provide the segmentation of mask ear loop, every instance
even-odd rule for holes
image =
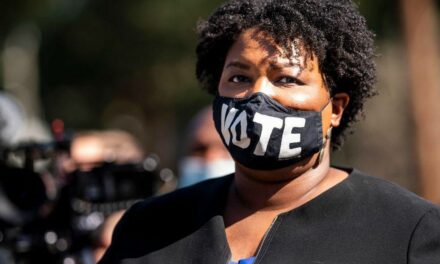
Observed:
[[[319,164],[321,164],[324,154],[326,145],[328,140],[331,139],[332,129],[332,127],[331,124],[327,131],[326,135],[323,139],[323,144],[318,156],[317,160],[313,168],[315,168],[319,166]],[[328,105],[328,104],[332,103],[332,97],[330,89],[329,90],[329,96],[328,103],[321,109],[321,113]],[[325,74],[322,75],[324,83],[326,87],[330,87],[328,85],[327,79]]]
[[[332,127],[330,126],[327,131],[327,133],[324,139],[323,140],[323,145],[319,153],[318,159],[317,161],[317,165],[319,165],[322,161],[324,155],[325,147],[327,143],[327,141],[331,139]]]
[[[325,149],[325,147],[327,143],[327,141],[331,139],[332,130],[332,126],[330,125],[324,138],[323,139],[323,143],[316,162],[314,168],[318,167],[321,163],[324,155]],[[324,107],[321,111],[322,112],[328,105],[328,104],[332,102],[331,97],[329,100],[329,103],[325,106]]]
[[[333,127],[329,127],[329,130],[328,128],[327,133],[323,140],[323,144],[319,152],[319,154],[314,166],[313,165],[313,169],[317,168],[321,163],[322,162],[325,150],[325,145],[326,147],[327,141],[331,138],[332,128]]]

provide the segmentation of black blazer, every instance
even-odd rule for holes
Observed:
[[[304,205],[291,211],[279,215],[267,234],[258,252],[255,264],[319,264],[440,264],[440,208],[393,184],[380,179],[365,175],[353,169],[348,178]],[[224,230],[222,214],[229,188],[233,179],[233,174],[225,177],[206,181],[159,197],[148,199],[133,206],[124,216],[116,228],[111,245],[99,264],[117,263],[194,264],[227,264],[231,255]]]

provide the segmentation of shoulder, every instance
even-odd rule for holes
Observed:
[[[374,176],[371,176],[357,170],[353,170],[347,181],[347,187],[351,189],[362,202],[363,204],[375,207],[375,210],[383,210],[390,213],[415,219],[419,219],[424,216],[427,212],[440,210],[440,207],[426,200],[412,192],[396,184]]]
[[[354,169],[345,181],[343,186],[344,190],[343,195],[348,196],[351,219],[355,219],[352,230],[356,230],[356,226],[359,225],[366,227],[362,237],[366,242],[370,238],[370,242],[385,248],[392,245],[392,248],[388,248],[389,253],[393,251],[397,254],[404,252],[409,261],[408,263],[419,264],[437,263],[440,258],[440,207],[397,185],[386,180],[377,177],[371,176]]]
[[[226,176],[207,180],[187,187],[182,188],[160,196],[149,198],[137,204],[133,211],[141,211],[150,208],[154,208],[166,206],[172,206],[183,207],[189,206],[190,208],[194,208],[205,203],[207,199],[216,199],[227,191],[229,186],[233,178],[233,174]]]
[[[225,196],[229,185],[232,180],[233,176],[229,174],[229,176],[222,177],[209,180],[190,186],[176,190],[172,192],[159,196],[146,199],[134,205],[126,214],[126,218],[134,218],[140,219],[147,218],[146,221],[157,221],[162,222],[168,219],[175,219],[175,217],[184,217],[197,216],[201,211],[206,212],[207,208],[215,209],[215,204],[221,204],[223,195]]]
[[[410,243],[408,249],[408,255],[409,263],[416,264],[436,264],[440,259],[440,210],[437,208],[432,208],[423,215],[417,223],[415,228],[412,233]]]
[[[196,230],[220,211],[226,197],[228,188],[234,176],[230,175],[224,177],[213,179],[160,196],[146,199],[133,205],[124,215],[115,228],[110,246],[100,263],[116,263],[109,260],[114,259],[124,259],[130,257],[141,256],[176,242],[186,237]]]
[[[357,218],[360,222],[364,221],[368,227],[368,233],[364,235],[364,239],[373,233],[373,238],[382,238],[374,240],[376,244],[381,240],[383,249],[392,244],[393,246],[389,251],[401,249],[407,259],[407,263],[416,264],[430,264],[439,263],[440,255],[440,207],[397,185],[386,180],[371,176],[354,169],[346,181],[346,187],[349,191],[351,198],[355,200],[356,212],[361,212]]]

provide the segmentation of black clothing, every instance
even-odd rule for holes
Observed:
[[[279,215],[267,234],[257,255],[256,264],[310,264],[314,263],[331,264],[440,264],[440,208],[393,184],[361,173],[354,169],[345,180],[300,207]],[[233,176],[231,175],[222,178],[210,180],[160,197],[149,199],[134,206],[128,211],[116,228],[112,244],[99,264],[117,263],[194,264],[227,264],[231,254],[228,246],[221,214],[225,204],[226,198]]]

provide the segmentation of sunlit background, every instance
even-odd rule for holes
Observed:
[[[181,151],[184,129],[190,117],[202,107],[210,103],[211,98],[199,87],[194,74],[197,20],[207,18],[221,0],[141,0],[119,1],[97,0],[1,0],[0,5],[0,88],[17,98],[25,110],[26,125],[10,137],[13,144],[26,140],[42,141],[51,139],[49,124],[54,118],[63,120],[67,131],[72,133],[86,129],[123,129],[137,136],[147,152],[157,153],[163,165],[176,170]],[[440,87],[439,49],[438,35],[440,23],[438,18],[440,1],[416,0],[362,0],[357,3],[372,29],[377,35],[379,81],[377,85],[380,95],[368,102],[365,120],[357,126],[355,134],[348,138],[344,149],[334,155],[334,164],[352,167],[386,178],[439,202],[440,183],[439,124]]]

